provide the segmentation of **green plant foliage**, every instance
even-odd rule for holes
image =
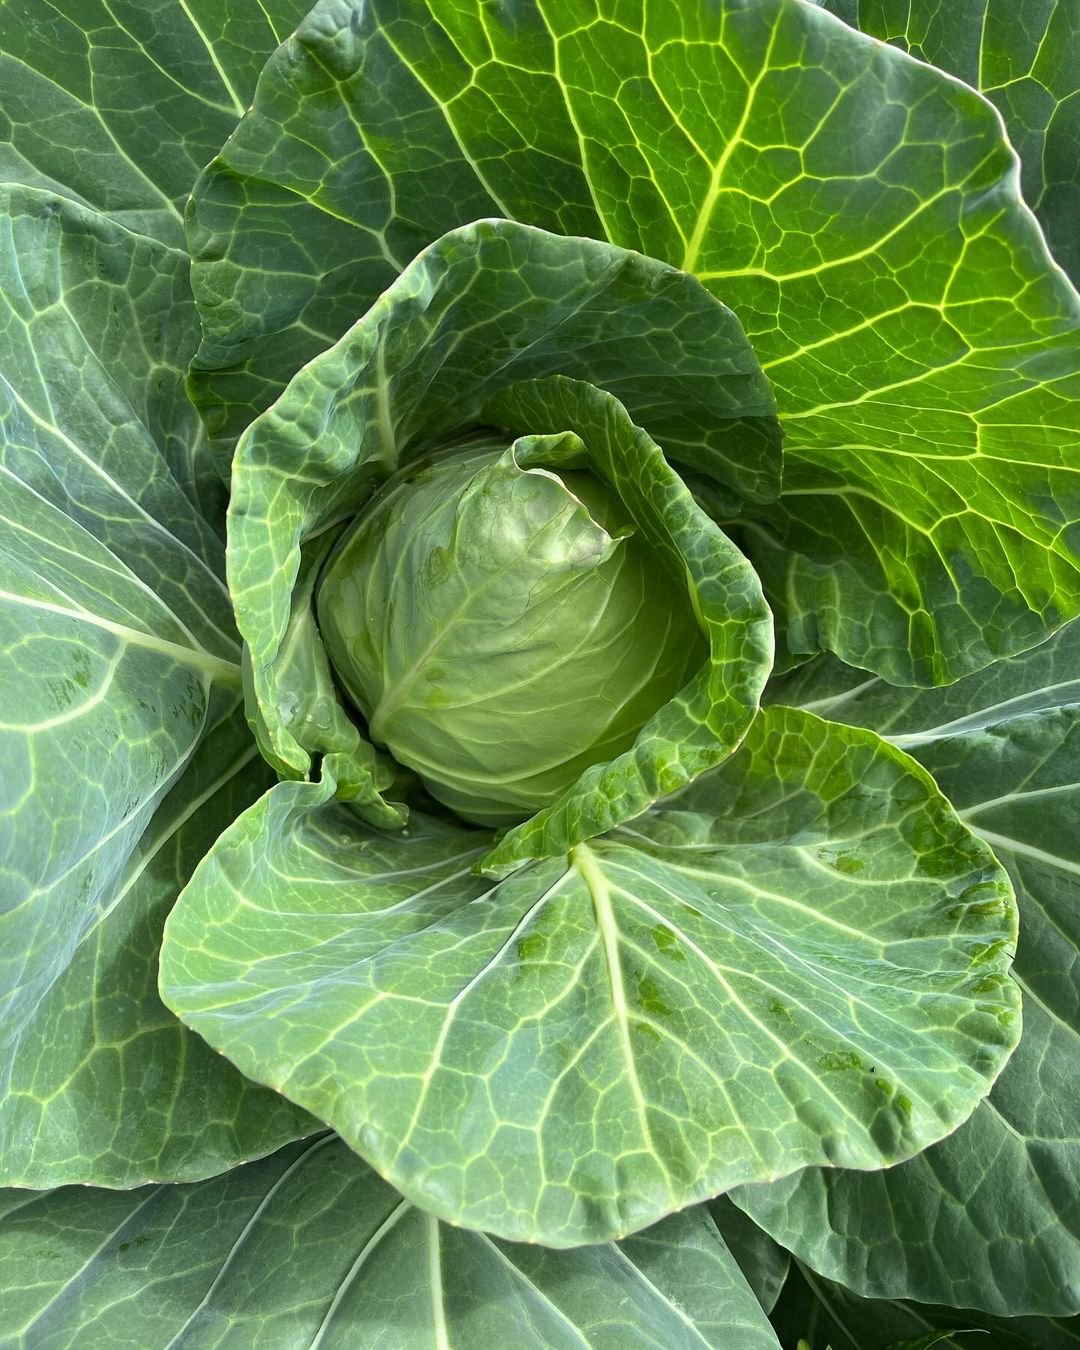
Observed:
[[[10,0],[0,8],[0,1291],[0,1345],[14,1347],[573,1347],[577,1350],[926,1350],[935,1345],[1054,1350],[1080,1342],[1080,1000],[1080,725],[1080,336],[1076,15],[1067,0],[603,0]]]
[[[904,1166],[872,1176],[810,1170],[772,1186],[737,1191],[733,1198],[808,1265],[870,1297],[904,1297],[1009,1315],[1024,1313],[1069,1314],[1080,1306],[1080,1111],[1075,1093],[1063,1092],[1058,1074],[1080,1056],[1080,1020],[1075,977],[1080,918],[1075,896],[1080,853],[1080,626],[1074,625],[1034,652],[938,692],[897,691],[828,663],[808,667],[778,687],[776,697],[796,700],[854,723],[876,726],[922,761],[978,835],[989,842],[1012,876],[1021,913],[1021,937],[1013,972],[1024,994],[1024,1031],[1020,1046],[989,1097],[954,1135]]]
[[[967,1118],[1019,1031],[1015,990],[1004,974],[1014,936],[1012,898],[989,851],[971,838],[924,775],[874,737],[783,709],[757,718],[741,751],[679,798],[679,805],[492,884],[470,869],[484,849],[484,835],[414,818],[402,839],[349,829],[347,813],[326,803],[333,785],[282,784],[241,817],[204,862],[169,920],[161,974],[166,1003],[249,1075],[282,1091],[332,1125],[409,1198],[448,1220],[561,1246],[618,1236],[741,1181],[776,1176],[812,1161],[870,1169],[908,1157]]]
[[[1080,206],[1080,167],[1075,150],[1080,118],[1080,16],[1069,0],[1039,0],[1033,4],[1017,4],[1015,0],[957,0],[946,6],[934,0],[818,0],[848,23],[960,78],[983,93],[1002,114],[1010,139],[1020,155],[1023,194],[1041,223],[1055,257],[1075,281],[1080,272],[1080,236],[1075,226]]]
[[[675,709],[640,752],[645,766],[612,764],[613,784],[587,784],[588,819],[563,831],[573,843],[618,822],[730,752],[746,730],[772,661],[771,624],[756,576],[745,559],[696,506],[655,445],[628,419],[635,412],[685,460],[732,491],[768,498],[778,490],[778,448],[772,437],[772,399],[736,320],[689,276],[623,250],[493,220],[457,230],[426,251],[336,345],[308,364],[278,403],[249,427],[236,450],[230,518],[230,586],[251,663],[254,700],[275,767],[292,776],[305,775],[315,755],[341,743],[350,715],[318,685],[305,692],[286,672],[286,688],[279,683],[281,651],[294,620],[292,592],[304,545],[353,513],[393,470],[479,423],[517,421],[516,431],[543,431],[536,418],[556,411],[595,435],[592,455],[639,525],[651,532],[704,596],[712,666],[686,709]],[[626,398],[626,406],[574,409],[569,390],[546,413],[521,400],[506,404],[508,386],[555,370]],[[350,782],[348,794],[376,825],[401,824],[405,814],[378,794],[371,747],[364,743],[334,772]],[[624,354],[629,340],[651,355],[631,369]],[[679,769],[683,744],[703,752],[689,769]]]
[[[0,178],[47,188],[108,213],[115,220],[175,247],[184,245],[184,204],[198,173],[229,136],[250,103],[263,62],[304,16],[306,0],[133,0],[81,0],[53,5],[31,0],[7,0],[0,12],[0,85],[3,89],[4,135],[0,144]]]
[[[961,1310],[880,1299],[865,1299],[800,1267],[794,1267],[772,1319],[783,1344],[815,1350],[926,1350],[935,1345],[951,1350],[1072,1350],[1080,1343],[1080,1318],[993,1317],[970,1309]]]
[[[772,1313],[789,1276],[791,1265],[789,1253],[778,1245],[740,1209],[723,1194],[709,1204],[709,1211],[729,1250],[735,1258],[765,1312]]]
[[[0,923],[0,1179],[34,1186],[78,1180],[127,1185],[157,1177],[202,1176],[293,1138],[305,1117],[236,1075],[165,1012],[155,994],[156,952],[164,917],[195,862],[225,820],[250,801],[266,780],[234,726],[239,699],[239,649],[225,587],[222,543],[182,489],[185,447],[200,443],[181,383],[198,326],[186,284],[187,258],[83,208],[32,187],[6,189],[0,263],[0,325],[4,354],[4,440],[0,466],[0,647],[4,661],[2,730],[5,859]]]
[[[940,684],[1035,643],[1075,613],[1077,478],[1057,449],[1080,430],[1080,307],[1070,286],[1048,266],[1044,242],[1018,195],[1013,158],[994,112],[972,92],[798,0],[731,0],[716,6],[605,6],[549,0],[495,13],[477,0],[453,7],[416,0],[323,0],[268,67],[253,109],[195,189],[191,230],[195,286],[204,324],[195,389],[213,432],[237,434],[301,363],[339,335],[428,241],[476,216],[500,214],[552,230],[604,237],[692,272],[737,312],[774,387],[786,433],[788,490],[779,508],[753,514],[748,539],[793,654],[825,647],[898,683]],[[388,99],[410,132],[384,152]]]
[[[533,1350],[615,1350],[628,1344],[667,1350],[777,1350],[778,1342],[710,1218],[702,1210],[675,1216],[625,1243],[566,1253],[513,1244],[444,1225],[397,1195],[333,1136],[324,1135],[205,1182],[106,1194],[68,1186],[43,1195],[0,1191],[0,1340],[9,1345],[211,1346],[337,1347],[377,1344],[407,1350],[421,1344],[456,1348],[505,1342]]]

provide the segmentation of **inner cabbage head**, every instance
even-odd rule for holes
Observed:
[[[463,818],[493,827],[513,823],[548,805],[588,767],[625,751],[649,717],[683,687],[705,659],[705,644],[685,586],[671,576],[637,532],[616,492],[588,471],[522,467],[504,441],[472,443],[389,485],[347,530],[328,563],[318,591],[317,610],[322,636],[338,678],[365,719],[372,739],[417,774],[431,794]]]

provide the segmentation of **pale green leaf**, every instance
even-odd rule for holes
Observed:
[[[0,232],[0,340],[5,356],[0,388],[0,764],[0,1177],[39,1186],[71,1179],[126,1186],[169,1173],[196,1176],[270,1149],[311,1127],[304,1115],[249,1085],[168,1016],[154,993],[156,949],[164,917],[201,851],[265,781],[228,718],[239,702],[239,651],[223,577],[223,545],[169,470],[199,428],[182,395],[183,371],[197,332],[185,257],[84,208],[36,189],[7,188]],[[201,753],[203,736],[220,727]]]
[[[194,336],[193,307],[183,299],[187,260],[82,208],[33,189],[9,188],[0,233],[0,336],[7,357],[0,392],[0,508],[5,524],[0,556],[0,650],[4,659],[3,780],[6,879],[0,938],[5,1040],[10,1038],[108,901],[113,882],[158,800],[203,733],[213,683],[239,681],[238,650],[224,584],[221,543],[185,498],[159,450],[162,430],[156,384],[180,384],[183,358]]]
[[[772,620],[754,572],[738,549],[703,513],[653,440],[631,422],[621,404],[611,395],[582,382],[556,377],[508,388],[484,405],[484,421],[548,433],[567,427],[575,433],[564,452],[570,463],[579,462],[614,488],[650,547],[653,563],[685,585],[708,644],[708,659],[676,697],[653,712],[629,750],[609,761],[588,767],[574,785],[535,815],[506,833],[482,865],[492,876],[529,858],[565,854],[570,847],[636,816],[657,800],[723,760],[740,743],[756,711],[773,656]],[[547,452],[522,449],[522,463],[553,464]]]
[[[747,512],[746,536],[795,656],[825,647],[898,683],[942,684],[1037,643],[1080,610],[1078,473],[1059,448],[1080,436],[1080,300],[1050,259],[1038,227],[1020,198],[1014,159],[996,114],[975,92],[801,0],[725,0],[709,5],[602,6],[594,0],[553,0],[496,9],[475,0],[449,7],[415,0],[323,0],[267,69],[255,107],[194,192],[190,237],[204,334],[197,391],[213,430],[233,433],[278,393],[293,370],[341,333],[426,243],[475,214],[503,214],[543,227],[603,237],[694,272],[739,315],[773,384],[786,432],[786,493],[780,507]]]
[[[869,1169],[906,1158],[958,1126],[986,1093],[1019,1033],[1018,995],[1007,974],[1016,927],[1011,893],[989,850],[968,834],[923,771],[873,736],[782,708],[759,716],[739,752],[683,793],[681,809],[653,812],[565,857],[528,865],[498,884],[474,875],[488,836],[414,816],[403,836],[365,830],[331,797],[333,784],[281,784],[237,820],[199,868],[167,923],[160,980],[166,1004],[250,1076],[277,1089],[326,1120],[408,1197],[452,1222],[562,1246],[623,1234],[746,1179],[779,1176],[812,1160]]]
[[[157,963],[162,925],[184,883],[219,831],[253,800],[270,778],[235,707],[205,737],[179,781],[160,806],[114,882],[107,903],[81,936],[70,960],[6,1050],[0,1069],[0,1183],[40,1189],[74,1179],[121,1186],[202,1178],[264,1153],[315,1129],[317,1124],[286,1100],[245,1080],[163,1007],[157,994]]]

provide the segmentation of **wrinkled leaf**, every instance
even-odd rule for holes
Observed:
[[[204,333],[198,394],[214,432],[237,432],[301,363],[345,330],[424,244],[476,214],[504,214],[542,227],[603,237],[694,272],[739,315],[772,381],[786,430],[786,494],[780,507],[748,513],[746,536],[795,656],[825,647],[898,683],[942,684],[1038,642],[1080,610],[1077,473],[1058,448],[1080,433],[1080,307],[1019,196],[1012,153],[995,112],[974,92],[804,2],[729,0],[706,6],[653,6],[636,19],[587,0],[544,0],[526,7],[323,0],[267,70],[256,107],[195,190],[190,238]]]
[[[742,1189],[732,1197],[781,1242],[814,1268],[866,1295],[911,1298],[1013,1316],[1026,1312],[1065,1315],[1080,1311],[1080,1099],[1067,1084],[1080,1052],[1080,1008],[1076,980],[1080,925],[1077,891],[1080,854],[1080,626],[1073,625],[1039,649],[938,692],[899,691],[827,662],[779,683],[774,695],[886,733],[925,763],[968,824],[991,845],[1012,877],[1021,911],[1020,938],[1013,973],[1024,993],[1024,1037],[987,1100],[955,1134],[911,1162],[876,1175],[810,1170],[771,1186]]]
[[[541,433],[572,427],[576,446],[566,448],[570,463],[579,461],[614,488],[649,545],[654,562],[686,586],[709,645],[708,661],[674,699],[660,707],[642,728],[631,748],[609,762],[591,765],[569,790],[502,838],[482,866],[493,876],[528,858],[555,855],[640,813],[655,801],[723,760],[739,744],[756,712],[773,656],[772,620],[754,572],[737,548],[705,515],[649,436],[633,425],[620,403],[609,394],[583,383],[558,377],[509,388],[485,405],[484,417],[506,426],[528,426]],[[522,463],[529,463],[530,451],[522,450]],[[550,462],[541,452],[536,463]]]
[[[165,1003],[251,1077],[274,1087],[330,1123],[406,1196],[452,1222],[562,1246],[620,1235],[746,1179],[778,1176],[811,1160],[872,1169],[908,1156],[957,1126],[985,1094],[1019,1033],[1018,996],[1007,974],[1016,927],[1011,893],[991,854],[962,827],[926,775],[875,737],[781,708],[759,716],[737,754],[683,793],[681,809],[653,812],[564,858],[529,865],[497,884],[474,875],[489,835],[413,817],[407,837],[358,830],[350,813],[329,801],[333,784],[280,784],[235,823],[199,868],[167,923],[160,978]]]
[[[479,7],[321,0],[267,65],[251,110],[199,180],[188,225],[204,332],[192,388],[215,435],[237,435],[253,415],[267,406],[300,366],[343,333],[424,247],[453,227],[487,216],[503,216],[569,235],[603,238],[564,101],[542,12],[533,5],[480,15]]]

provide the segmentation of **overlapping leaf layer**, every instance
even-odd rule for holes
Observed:
[[[1080,1342],[1080,1119],[1075,1112],[1080,628],[1080,308],[1075,231],[1077,21],[1066,0],[722,0],[702,7],[647,0],[316,0],[8,1],[0,13],[0,1177],[0,1342],[14,1346],[514,1346],[899,1349],[979,1328],[1005,1350],[1054,1350]],[[478,434],[517,443],[526,471],[597,474],[689,605],[708,659],[620,753],[502,835],[451,819],[349,703],[321,640],[315,597],[336,540],[384,482]]]

